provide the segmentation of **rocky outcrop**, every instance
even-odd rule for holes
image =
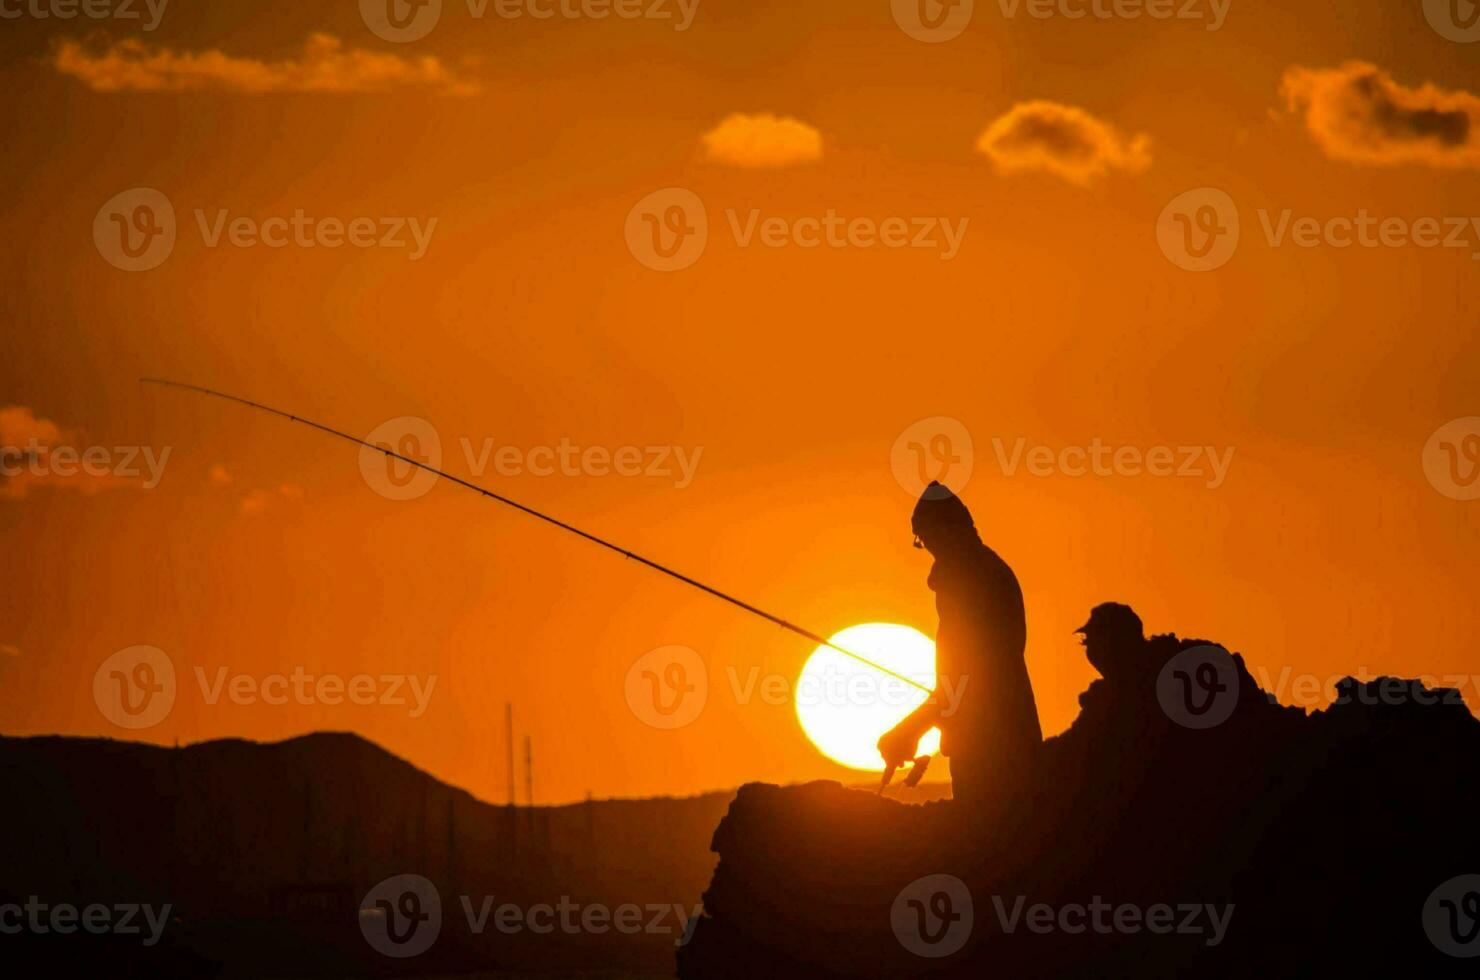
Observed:
[[[912,807],[823,782],[789,789],[753,784],[742,789],[712,839],[720,861],[705,897],[705,914],[678,959],[681,978],[998,976],[1025,977],[1293,976],[1343,970],[1345,976],[1473,974],[1477,961],[1452,954],[1480,952],[1465,912],[1480,902],[1465,875],[1480,874],[1480,725],[1457,693],[1392,678],[1342,682],[1334,705],[1312,714],[1279,705],[1251,677],[1241,657],[1192,641],[1162,636],[1146,643],[1146,662],[1090,686],[1075,725],[1044,744],[1037,789],[988,812],[960,812],[952,801]]]

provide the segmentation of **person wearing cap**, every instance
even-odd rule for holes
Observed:
[[[925,491],[911,516],[916,548],[926,549],[935,560],[927,584],[935,592],[938,615],[936,695],[878,741],[878,748],[887,765],[897,766],[913,758],[920,738],[934,726],[941,729],[941,753],[950,759],[953,799],[985,808],[1008,802],[1030,789],[1042,736],[1032,687],[1025,663],[1026,621],[1022,590],[1010,566],[982,541],[968,508],[950,489],[933,482]]]
[[[1160,666],[1153,665],[1147,652],[1142,621],[1130,606],[1108,601],[1092,609],[1089,620],[1075,632],[1081,636],[1089,663],[1107,680],[1132,676]]]

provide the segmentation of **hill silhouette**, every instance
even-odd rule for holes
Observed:
[[[736,794],[524,808],[487,805],[355,735],[322,733],[267,745],[232,739],[174,749],[101,739],[0,737],[0,766],[13,799],[0,818],[0,903],[140,903],[171,911],[155,945],[124,936],[25,932],[0,938],[9,965],[24,975],[190,977],[431,975],[470,971],[625,969],[624,975],[671,975],[689,978],[977,976],[1290,976],[1335,970],[1350,975],[1471,975],[1480,951],[1480,725],[1456,692],[1394,678],[1341,682],[1331,707],[1312,713],[1280,705],[1257,684],[1240,657],[1199,641],[1158,636],[1089,687],[1073,727],[1044,744],[1041,777],[1029,794],[991,812],[952,801],[909,805],[827,781],[792,788],[750,784]],[[423,876],[441,900],[441,931],[428,949],[406,960],[383,954],[362,930],[371,889],[405,874]],[[475,929],[460,904],[493,904],[676,908],[663,930]],[[703,915],[688,923],[702,893]]]
[[[823,782],[788,789],[756,784],[742,788],[712,839],[720,860],[691,940],[678,954],[682,978],[998,976],[1288,976],[1473,975],[1480,952],[1480,725],[1456,692],[1394,678],[1340,682],[1333,705],[1315,713],[1281,706],[1254,681],[1241,657],[1199,641],[1162,636],[1146,642],[1144,656],[1096,682],[1081,697],[1082,712],[1069,731],[1047,740],[1037,786],[991,813],[953,802],[906,806]]]
[[[320,733],[271,744],[226,739],[176,749],[101,739],[0,737],[0,767],[10,799],[0,818],[0,906],[37,896],[51,906],[127,903],[171,908],[170,921],[155,945],[116,935],[22,933],[0,937],[9,965],[38,964],[28,975],[121,977],[334,976],[463,970],[624,968],[671,975],[674,946],[684,929],[676,911],[663,918],[667,931],[501,931],[486,919],[480,932],[470,928],[460,902],[464,895],[478,911],[486,899],[527,908],[561,901],[616,909],[622,905],[655,906],[692,910],[715,863],[705,845],[732,794],[529,808],[490,805],[451,787],[357,735]],[[387,958],[368,945],[356,920],[364,897],[380,880],[407,873],[427,877],[441,895],[443,924],[435,945],[412,960]]]

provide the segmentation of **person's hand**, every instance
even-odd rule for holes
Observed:
[[[898,726],[881,736],[876,747],[888,766],[901,766],[914,758],[920,737],[909,727],[909,718]]]

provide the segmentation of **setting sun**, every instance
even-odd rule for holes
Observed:
[[[828,647],[818,646],[806,662],[797,685],[796,711],[804,732],[824,755],[849,768],[880,773],[885,766],[875,746],[880,737],[925,701],[927,693]],[[927,636],[909,626],[881,623],[852,626],[833,635],[829,641],[932,688],[935,680],[935,645]],[[940,748],[940,730],[933,729],[920,741],[920,754],[936,754]]]

